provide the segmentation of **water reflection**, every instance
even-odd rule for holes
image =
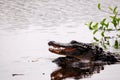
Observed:
[[[66,58],[64,57],[59,57],[61,58],[57,58],[54,62],[59,66],[60,66],[60,68],[51,73],[51,80],[61,80],[65,79],[70,78],[77,80],[79,79],[91,77],[92,75],[96,73],[100,73],[101,70],[104,70],[104,65],[107,64],[99,61],[95,62],[91,61],[82,61],[74,62],[70,62],[66,64],[63,64],[67,61],[63,62],[61,62],[58,60]]]

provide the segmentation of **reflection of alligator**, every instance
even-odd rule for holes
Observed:
[[[114,53],[108,52],[103,51],[103,49],[97,46],[95,46],[91,44],[87,43],[83,43],[75,41],[70,41],[72,42],[64,44],[62,43],[58,43],[54,41],[51,41],[47,44],[52,47],[49,48],[49,52],[50,51],[57,54],[68,56],[75,58],[79,60],[87,60],[94,61],[98,60],[106,62],[114,63],[119,61],[120,59],[120,55]],[[74,59],[73,60],[74,62]]]
[[[51,80],[62,80],[68,78],[74,78],[76,80],[83,78],[86,78],[91,76],[96,73],[98,73],[101,71],[99,70],[104,70],[104,65],[105,63],[99,61],[95,62],[91,61],[93,62],[86,61],[84,62],[80,61],[76,62],[77,61],[73,62],[71,62],[69,61],[73,59],[70,57],[60,57],[54,60],[54,62],[58,64],[58,65],[62,67],[63,68],[61,68],[57,70],[52,73],[51,74]],[[62,62],[63,61],[65,62]]]

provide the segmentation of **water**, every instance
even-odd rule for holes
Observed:
[[[59,56],[51,53],[48,50],[48,44],[47,46],[48,41],[55,40],[55,41],[64,42],[68,42],[72,40],[75,40],[83,42],[91,42],[92,40],[92,34],[84,24],[85,23],[91,20],[94,21],[98,21],[102,19],[102,17],[107,17],[108,13],[100,12],[96,7],[98,3],[101,3],[103,7],[107,10],[108,5],[109,6],[118,6],[119,10],[120,8],[120,1],[118,0],[104,0],[106,1],[100,0],[49,0],[0,0],[0,79],[3,80],[49,80],[51,79],[50,74],[58,68],[55,64],[51,62],[51,61]],[[119,69],[119,65],[117,64],[118,65],[107,66],[104,71],[100,71],[102,73],[93,75],[93,77],[84,79],[87,80],[99,80],[99,76],[103,80],[103,79],[108,80],[114,80],[110,77],[114,77],[115,80],[119,80],[120,78],[118,74],[120,73]],[[24,74],[22,75],[18,75],[13,77],[12,74]],[[113,76],[108,76],[108,75],[112,75]]]

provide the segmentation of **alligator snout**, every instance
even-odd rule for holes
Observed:
[[[52,45],[56,42],[54,41],[50,41],[49,40],[48,45]]]

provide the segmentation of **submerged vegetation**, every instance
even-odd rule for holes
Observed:
[[[104,18],[100,21],[98,22],[94,22],[92,21],[86,24],[91,31],[92,31],[94,36],[93,37],[93,38],[95,42],[96,43],[100,46],[104,47],[106,50],[108,47],[112,47],[111,46],[115,48],[115,49],[119,49],[120,47],[120,27],[119,22],[120,24],[120,18],[119,16],[120,14],[118,14],[118,10],[117,6],[113,7],[108,7],[108,8],[110,12],[107,12],[110,14],[108,18]],[[101,6],[100,2],[98,5],[98,9],[101,11],[106,12],[108,11],[102,9]],[[100,38],[95,35],[99,34],[100,36]],[[114,44],[110,43],[113,42],[114,42]],[[115,35],[110,35],[113,34]]]

